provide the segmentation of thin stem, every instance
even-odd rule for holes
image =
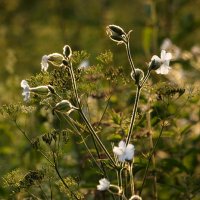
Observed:
[[[150,136],[149,137],[150,147],[152,151],[153,148],[153,140],[151,126],[151,118],[150,111],[151,113],[150,109],[146,114],[147,122],[147,128]],[[153,188],[154,196],[154,200],[157,200],[158,196],[157,195],[157,178],[155,172],[153,175]],[[153,166],[153,170],[156,171],[156,166],[155,153],[152,154],[152,160],[151,158]]]
[[[133,162],[131,162],[130,167],[130,176],[131,190],[131,195],[133,196],[135,193],[134,182],[133,169]]]
[[[128,40],[125,44],[128,58],[132,71],[133,71],[134,75],[136,74],[134,65],[131,55],[130,49],[129,38]]]
[[[88,129],[92,135],[92,137],[94,137],[100,146],[104,151],[107,156],[113,165],[116,166],[114,161],[104,145],[103,144],[90,123],[82,110],[82,109],[79,99],[77,89],[75,77],[72,65],[70,62],[70,73],[72,81],[72,85],[76,101],[77,104],[79,109],[79,112],[84,121],[85,122]],[[95,145],[95,140],[93,140],[93,141]],[[98,149],[96,148],[97,153],[98,151]],[[99,153],[96,154],[99,155]],[[94,146],[96,147],[96,145]],[[99,158],[100,160],[100,157]]]
[[[161,129],[161,130],[157,139],[151,152],[149,156],[147,165],[145,171],[142,183],[141,189],[139,195],[141,196],[144,186],[147,176],[148,171],[149,169],[152,156],[154,153],[156,149],[158,143],[160,139],[163,132],[164,126],[164,122]]]
[[[88,129],[94,137],[98,143],[99,145],[103,150],[109,159],[111,161],[112,165],[116,167],[116,166],[115,162],[111,156],[102,142],[98,136],[89,122],[86,117],[82,110],[79,110],[79,112],[84,121],[85,122]]]
[[[48,200],[48,198],[41,186],[39,183],[38,186],[40,189],[43,195],[43,197],[47,200]]]
[[[50,199],[53,200],[53,194],[51,182],[49,177],[49,181],[50,191]]]
[[[33,144],[31,140],[27,135],[26,133],[19,125],[15,120],[14,122],[16,126],[19,130],[21,132],[31,145],[32,147]],[[54,165],[52,161],[44,154],[45,153],[41,151],[43,150],[37,149],[38,152],[50,163],[53,168],[54,166]]]
[[[149,77],[151,72],[151,70],[148,70],[146,75],[140,84],[141,89]]]
[[[80,199],[75,195],[77,194],[74,194],[74,192],[70,190],[69,186],[68,186],[62,177],[59,171],[58,166],[56,159],[55,152],[52,152],[53,156],[54,163],[55,165],[54,164],[55,168],[54,166],[56,172],[63,184],[69,191],[74,198],[78,200]]]
[[[134,106],[131,119],[129,130],[126,142],[126,145],[128,145],[130,141],[130,139],[132,135],[134,124],[136,116],[138,105],[140,95],[141,87],[139,86],[137,86],[136,96],[135,99]]]
[[[92,154],[86,142],[85,141],[85,140],[81,134],[79,132],[77,128],[73,123],[72,121],[71,123],[72,119],[68,116],[64,116],[65,121],[66,120],[73,130],[74,131],[80,136],[88,152],[95,163],[99,169],[105,176],[106,178],[107,176],[106,171],[102,169],[101,168]]]

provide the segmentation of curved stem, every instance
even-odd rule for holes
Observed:
[[[128,59],[131,67],[131,68],[135,76],[136,72],[135,74],[135,69],[133,61],[131,56],[130,49],[129,38],[127,43],[125,43]]]
[[[16,126],[19,130],[21,132],[31,145],[32,147],[33,144],[31,140],[27,135],[26,133],[19,125],[15,120],[14,122]],[[54,166],[54,165],[52,161],[47,157],[41,149],[37,149],[38,152],[50,163],[53,168]]]
[[[57,174],[60,179],[65,187],[69,190],[72,196],[77,200],[79,200],[79,198],[75,195],[73,191],[71,191],[69,187],[64,180],[61,175],[59,171],[57,162],[56,161],[56,157],[54,152],[52,152],[54,161],[54,165],[55,163],[54,167]]]
[[[130,139],[132,135],[134,124],[136,116],[138,104],[140,95],[141,87],[139,86],[137,86],[136,96],[135,99],[134,106],[131,119],[129,130],[126,142],[126,144],[127,146],[130,141]]]

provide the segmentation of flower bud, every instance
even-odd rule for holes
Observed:
[[[132,70],[131,76],[134,81],[135,79],[135,84],[136,82],[137,86],[144,77],[144,72],[140,69],[136,68],[135,70],[135,74]]]
[[[48,86],[40,86],[36,87],[30,88],[30,91],[40,95],[48,95],[49,94],[49,90]]]
[[[108,35],[111,39],[112,40],[119,43],[120,44],[126,42],[127,40],[125,31],[120,27],[115,25],[110,25],[106,27],[106,31]]]
[[[122,190],[119,186],[115,185],[113,185],[111,184],[109,188],[109,191],[112,193],[120,196],[121,195],[123,191]]]
[[[62,65],[64,57],[60,54],[58,53],[52,53],[54,54],[49,54],[48,57],[48,61],[54,65],[54,66],[58,66]]]
[[[162,64],[159,59],[155,59],[151,60],[151,62],[149,64],[149,70],[157,70],[161,65]]]
[[[63,55],[68,58],[70,58],[72,55],[72,51],[70,46],[69,45],[65,45],[63,48]]]
[[[133,195],[129,200],[142,200],[142,198],[141,197],[137,195]]]
[[[49,90],[52,94],[56,94],[56,92],[53,86],[49,85],[47,86]]]
[[[69,113],[75,109],[77,109],[67,100],[63,100],[61,101],[55,105],[55,107],[53,109],[53,115],[56,109],[57,112],[58,111],[65,112]]]

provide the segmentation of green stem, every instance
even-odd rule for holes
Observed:
[[[136,74],[134,65],[131,55],[130,49],[129,38],[127,43],[125,43],[128,59],[131,67],[131,68],[135,76],[135,74]]]
[[[151,113],[150,109],[146,114],[147,122],[147,128],[150,135],[149,137],[150,147],[152,151],[153,148],[153,140],[151,128],[151,118],[150,111]],[[154,199],[157,200],[157,178],[155,173],[154,172],[153,179],[153,187]],[[157,170],[156,169],[156,166],[155,153],[152,154],[152,160],[151,158],[153,166],[153,171]]]
[[[99,169],[104,175],[106,178],[107,176],[107,174],[104,168],[101,169],[101,168],[92,154],[86,142],[85,141],[85,140],[81,134],[79,132],[77,128],[73,123],[76,123],[68,116],[64,116],[64,118],[71,127],[73,130],[75,132],[80,136],[88,152],[95,163]]]
[[[141,89],[146,82],[150,75],[151,71],[152,70],[148,70],[146,75],[140,84]]]
[[[132,135],[134,124],[136,116],[138,104],[140,95],[141,87],[139,86],[137,86],[136,96],[135,99],[134,106],[131,119],[129,130],[126,142],[126,145],[128,145],[130,141],[130,139]]]
[[[133,169],[133,162],[131,162],[130,167],[130,176],[131,190],[131,195],[133,196],[135,193],[134,182]]]
[[[70,65],[70,72],[72,81],[72,85],[76,101],[77,104],[79,109],[79,112],[84,121],[85,122],[88,129],[92,135],[92,137],[94,137],[99,145],[103,150],[113,165],[116,166],[115,162],[114,161],[104,145],[103,144],[90,123],[82,110],[78,95],[77,89],[76,82],[73,69],[71,62]],[[100,154],[98,153],[96,154],[100,156]],[[98,151],[98,149],[96,148],[97,153]],[[95,140],[92,141],[95,143]],[[96,147],[96,145],[94,146]],[[100,157],[99,158],[100,160]]]
[[[33,143],[32,143],[31,139],[27,136],[26,132],[22,129],[16,121],[14,121],[14,122],[16,126],[19,130],[21,132],[31,145],[31,147]],[[39,149],[36,150],[50,163],[53,168],[54,166],[54,165],[52,161]]]
[[[150,161],[151,163],[152,156],[155,152],[157,145],[161,137],[164,127],[164,122],[161,129],[161,130],[157,139],[152,150],[148,159],[148,161],[145,171],[142,183],[141,189],[139,195],[141,196],[144,186],[147,176],[148,171],[150,166]]]
[[[72,196],[77,200],[79,200],[79,198],[75,195],[73,191],[71,191],[69,187],[64,180],[61,175],[59,171],[57,162],[56,161],[56,157],[54,152],[52,152],[54,161],[55,166],[54,164],[54,167],[56,172],[58,176],[62,182],[64,186],[68,189]]]
[[[116,167],[116,166],[115,162],[111,156],[102,142],[96,133],[88,120],[82,110],[79,110],[79,112],[84,121],[85,122],[88,129],[94,137],[98,143],[99,145],[105,153],[111,162],[114,167]]]

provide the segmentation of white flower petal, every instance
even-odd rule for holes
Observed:
[[[105,178],[99,180],[99,185],[97,185],[97,190],[103,191],[109,189],[110,185],[110,182]]]
[[[172,54],[170,53],[166,53],[165,58],[165,60],[171,60],[172,58]]]
[[[172,68],[167,65],[160,65],[162,66],[158,69],[156,71],[157,74],[168,74],[169,70],[170,69]]]
[[[153,55],[155,56],[152,56],[151,61],[155,60],[156,62],[160,62],[161,60],[157,55]]]
[[[41,64],[41,70],[43,71],[47,71],[47,70],[49,66],[48,62],[49,56],[45,55],[42,57]]]
[[[118,146],[123,149],[127,148],[126,147],[126,144],[123,140],[119,142]]]
[[[123,149],[120,148],[115,146],[113,149],[113,152],[118,156],[120,156],[124,154],[124,153]]]
[[[161,53],[161,59],[162,61],[165,60],[166,55],[166,51],[164,50],[162,50]]]
[[[24,88],[28,87],[29,88],[28,82],[26,80],[22,80],[21,83],[21,87]]]
[[[132,160],[134,155],[134,149],[135,151],[134,145],[130,144],[128,144],[126,150],[126,158],[124,159],[128,160]]]
[[[126,154],[125,153],[123,154],[118,156],[118,159],[120,162],[124,162],[126,159]]]

